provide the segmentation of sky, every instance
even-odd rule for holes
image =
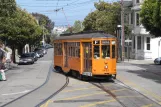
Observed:
[[[98,2],[100,0],[16,0],[18,6],[22,8],[22,9],[26,9],[29,13],[35,12],[43,14],[47,16],[54,22],[55,22],[55,26],[65,26],[69,25],[72,26],[76,20],[78,20],[83,21],[86,16],[91,12],[95,10],[94,3],[94,2]],[[106,2],[113,2],[118,0],[103,0]],[[61,9],[58,12],[54,11],[58,9]]]

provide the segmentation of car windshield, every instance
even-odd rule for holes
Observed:
[[[31,54],[23,54],[22,53],[21,58],[31,57]]]
[[[22,53],[21,58],[30,57],[34,57],[35,55],[35,53],[25,53],[27,54],[23,54]]]

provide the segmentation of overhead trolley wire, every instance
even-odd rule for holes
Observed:
[[[66,8],[68,7],[71,6],[69,7],[77,5],[82,5],[87,4],[91,2],[95,1],[97,0],[90,0],[85,2],[73,3],[76,2],[76,1],[73,2],[68,4],[68,3],[65,5],[61,5],[57,6],[59,5],[53,6],[49,5],[51,6],[47,5],[40,5],[42,6],[34,5],[21,5],[19,6],[32,7],[56,7],[57,8],[58,7],[63,8],[61,7]],[[78,1],[80,0],[76,0]],[[57,3],[58,5],[58,2]]]
[[[62,10],[65,17],[68,24],[69,29],[70,27],[70,25],[67,17],[64,10],[63,11],[63,7]]]

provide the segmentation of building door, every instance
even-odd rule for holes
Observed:
[[[85,42],[87,43],[83,43],[83,71],[86,72],[91,72],[92,70],[92,46],[91,42]]]

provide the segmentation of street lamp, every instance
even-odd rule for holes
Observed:
[[[117,41],[118,45],[118,58],[119,60],[122,59],[122,50],[121,52],[122,41],[121,30],[122,26],[121,25],[117,25],[117,37],[118,41],[117,39],[118,43]]]
[[[122,27],[121,31],[122,41],[122,59],[124,62],[124,39],[125,41],[124,32],[124,0],[121,0],[121,23]]]

